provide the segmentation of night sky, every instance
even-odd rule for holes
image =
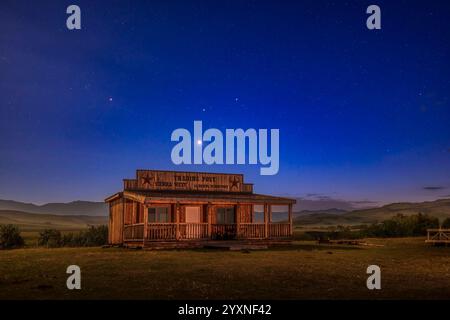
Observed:
[[[255,192],[296,196],[311,200],[340,199],[362,204],[429,200],[450,196],[450,1],[442,1],[186,1],[2,1],[0,5],[0,198],[39,203],[82,199],[99,201],[122,188],[122,178],[133,178],[137,168],[245,173],[246,181],[255,183]],[[273,176],[260,176],[260,165],[173,165],[169,155],[175,143],[170,141],[171,132],[179,127],[193,130],[193,120],[202,120],[204,128],[256,128],[280,128],[280,172]],[[373,31],[366,29],[366,7],[378,3],[382,12],[382,29]],[[66,28],[66,9],[72,3],[81,7],[82,30],[70,31]]]

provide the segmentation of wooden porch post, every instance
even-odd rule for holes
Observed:
[[[179,202],[176,202],[175,207],[175,213],[176,231],[176,240],[179,240],[180,238],[180,230],[179,226],[180,218],[180,207]]]
[[[264,216],[265,232],[265,237],[266,239],[269,238],[269,231],[268,222],[269,218],[268,213],[268,204],[265,203],[264,206]]]
[[[289,235],[291,236],[293,235],[292,220],[292,206],[293,208],[292,204],[289,204],[288,207],[288,212],[289,228]]]
[[[271,238],[272,236],[271,231],[272,215],[272,205],[270,204],[268,204],[268,238]]]
[[[240,236],[240,229],[241,211],[241,206],[239,202],[236,206],[236,236],[239,240]]]
[[[143,243],[145,246],[145,242],[148,236],[147,234],[148,232],[148,212],[147,205],[145,204],[143,204],[143,209],[144,217],[143,222],[144,220],[143,237]]]
[[[122,207],[122,236],[121,243],[124,244],[125,234],[125,199],[123,198],[121,199]]]
[[[208,238],[211,238],[212,234],[212,224],[211,209],[211,205],[209,202],[206,206],[207,216],[207,224],[208,222],[207,229],[207,234]]]

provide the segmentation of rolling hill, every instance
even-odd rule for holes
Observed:
[[[25,231],[33,231],[51,228],[62,230],[77,230],[84,229],[92,225],[108,224],[108,210],[106,204],[99,202],[77,201],[69,203],[51,203],[41,206],[6,200],[0,200],[0,224],[15,224]],[[380,222],[399,214],[409,215],[421,212],[438,218],[442,220],[450,216],[450,199],[440,199],[440,200],[417,203],[395,203],[375,208],[348,211],[340,209],[312,210],[304,210],[294,213],[294,224],[298,226],[306,226],[310,227],[323,226],[368,224]],[[8,208],[23,208],[21,209],[10,209]]]
[[[76,231],[88,228],[89,226],[106,225],[108,224],[108,217],[104,216],[69,215],[40,214],[8,210],[0,210],[0,224],[13,224],[18,226],[23,231],[37,231],[47,229],[56,229],[62,231]]]
[[[295,225],[320,226],[347,225],[369,224],[377,223],[390,218],[398,214],[410,215],[420,213],[427,214],[439,218],[441,221],[446,218],[450,217],[450,199],[440,199],[440,200],[417,203],[395,203],[376,208],[357,210],[336,214],[335,212],[319,211],[310,213],[296,214],[294,221]]]
[[[26,203],[10,200],[0,200],[0,210],[10,210],[31,213],[65,215],[78,215],[101,216],[108,216],[108,205],[103,202],[79,201],[75,201],[67,203],[49,203],[42,205],[37,205],[30,203]]]

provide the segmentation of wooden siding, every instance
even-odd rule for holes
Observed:
[[[110,244],[121,244],[123,241],[123,199],[120,198],[110,202],[110,210],[109,229],[108,240]]]
[[[236,175],[205,173],[181,172],[167,171],[137,170],[137,186],[141,189],[166,190],[186,190],[209,191],[234,191],[238,192],[242,191],[243,177],[242,175]]]
[[[253,220],[253,205],[246,204],[242,204],[241,206],[240,204],[240,223],[251,223]]]
[[[124,223],[127,224],[132,224],[143,223],[144,221],[144,205],[138,202],[127,199],[125,199],[124,202]]]

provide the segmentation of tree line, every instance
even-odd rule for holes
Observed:
[[[53,229],[47,229],[39,232],[38,243],[39,246],[48,247],[79,247],[100,246],[108,244],[108,227],[104,225],[100,226],[91,226],[86,230],[83,231],[66,233],[62,234],[59,230]],[[20,230],[17,226],[9,224],[7,225],[0,225],[0,249],[10,249],[23,247],[25,243]]]
[[[398,214],[390,219],[387,219],[379,223],[375,223],[367,225],[347,226],[334,226],[325,231],[310,231],[298,236],[298,239],[305,240],[330,239],[330,240],[343,239],[379,238],[408,237],[425,236],[427,233],[427,229],[437,228],[450,229],[450,218],[446,218],[440,225],[439,219],[422,213],[411,215]]]

